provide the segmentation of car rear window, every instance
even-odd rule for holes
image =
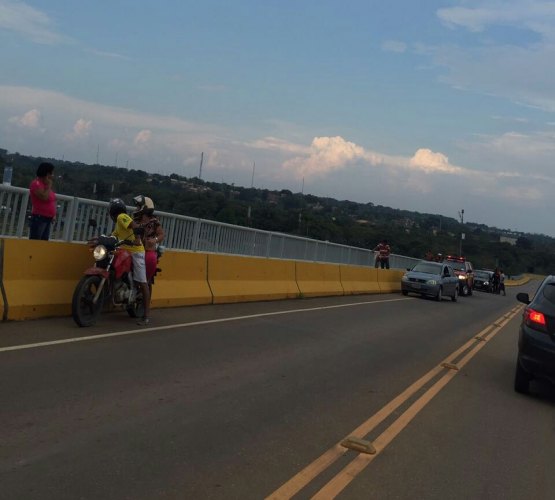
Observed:
[[[542,292],[544,297],[550,302],[555,305],[555,283],[549,283],[543,288]]]

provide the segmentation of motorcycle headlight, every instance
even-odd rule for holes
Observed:
[[[466,276],[464,275],[460,275],[457,277],[461,280],[465,280],[466,278]]]
[[[99,245],[94,248],[93,252],[93,256],[96,261],[100,261],[104,259],[105,258],[107,254],[107,250],[105,246],[103,245]]]

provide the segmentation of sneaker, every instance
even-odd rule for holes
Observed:
[[[149,325],[150,321],[150,319],[146,317],[142,317],[144,318],[140,318],[137,322],[137,325],[141,326],[145,326]]]

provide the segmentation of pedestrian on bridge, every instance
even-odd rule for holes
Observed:
[[[375,264],[375,268],[381,267],[381,269],[390,269],[389,258],[391,249],[386,239],[383,239],[374,249],[375,252],[378,252],[376,257]]]
[[[39,240],[49,240],[51,226],[56,215],[56,196],[52,188],[54,175],[54,166],[52,163],[44,162],[38,166],[36,173],[36,177],[31,183],[29,188],[32,207],[32,214],[30,220],[30,231],[29,238]]]

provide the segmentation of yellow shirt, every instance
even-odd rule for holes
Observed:
[[[120,213],[117,218],[115,227],[112,233],[118,240],[125,240],[132,241],[137,244],[129,245],[121,245],[121,248],[131,252],[145,252],[144,247],[141,242],[140,238],[136,237],[133,231],[132,225],[133,219],[125,213]]]

